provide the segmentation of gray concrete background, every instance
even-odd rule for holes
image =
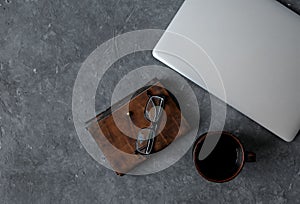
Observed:
[[[133,30],[151,28],[165,29],[181,4],[182,0],[161,1],[157,0],[89,0],[84,1],[70,0],[53,1],[39,0],[0,0],[0,155],[0,203],[233,203],[300,203],[300,136],[292,143],[286,143],[281,140],[233,109],[229,108],[225,129],[238,135],[248,148],[256,152],[258,156],[258,163],[246,165],[241,174],[234,181],[224,184],[216,184],[207,182],[197,175],[192,160],[191,150],[178,162],[170,168],[156,174],[145,176],[129,176],[119,177],[93,160],[81,145],[75,131],[72,120],[71,101],[73,84],[82,62],[97,46],[116,35]],[[149,51],[124,58],[114,65],[99,86],[100,91],[105,88],[105,93],[97,98],[97,109],[101,110],[109,105],[113,86],[126,72],[142,65],[154,63],[161,65],[152,58]],[[202,119],[199,133],[205,132],[210,119],[209,98],[206,92],[191,83],[199,98]],[[285,4],[300,12],[300,0],[284,0]],[[122,69],[124,72],[116,72],[115,68]]]

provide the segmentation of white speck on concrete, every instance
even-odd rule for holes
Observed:
[[[25,146],[31,150],[34,148],[28,144]]]
[[[66,70],[64,69],[71,63],[69,63],[65,64],[62,68],[62,70]]]
[[[34,67],[33,71],[36,75],[37,73],[37,71]]]
[[[49,29],[52,25],[50,22],[48,25],[48,27]]]
[[[8,62],[9,66],[12,67],[13,67],[13,60],[11,58]]]
[[[20,88],[18,88],[16,89],[16,93],[19,97],[21,95],[21,91]]]
[[[1,135],[4,135],[5,133],[4,127],[3,129],[1,126],[0,131]],[[1,117],[1,119],[2,119],[2,118]]]
[[[55,73],[58,74],[58,66],[56,66],[56,69]]]
[[[75,174],[75,177],[78,178],[79,177],[78,174]]]

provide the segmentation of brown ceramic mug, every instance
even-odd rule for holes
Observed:
[[[209,181],[216,182],[220,183],[227,182],[235,178],[241,171],[246,161],[247,162],[256,162],[256,157],[255,153],[245,151],[243,146],[239,139],[231,133],[225,132],[210,132],[204,134],[197,139],[194,145],[193,152],[193,157],[194,163],[199,174],[203,177]],[[203,147],[204,142],[209,136],[210,138],[214,137],[218,137],[219,139],[217,143],[209,154],[201,159],[200,152]],[[206,143],[205,145],[211,145]]]

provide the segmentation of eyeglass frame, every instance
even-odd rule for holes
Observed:
[[[165,102],[165,97],[162,95],[149,95],[150,98],[148,100],[145,107],[144,112],[144,116],[151,124],[149,127],[145,128],[143,128],[139,131],[136,142],[136,148],[135,153],[137,153],[143,155],[147,155],[151,154],[153,147],[154,141],[156,134],[156,132],[158,128],[158,124],[161,118],[162,113],[164,108]],[[155,134],[151,136],[149,136],[149,139],[143,140],[144,141],[148,140],[147,141],[147,145],[141,148],[139,148],[139,143],[137,142],[142,141],[138,138],[140,133],[143,130],[147,130],[147,129],[151,131]],[[147,108],[151,100],[152,100],[154,107],[159,107],[160,108],[158,113],[158,115],[156,111],[155,114],[156,120],[151,121],[151,120],[148,116],[147,112]],[[155,98],[160,100],[160,104],[157,106],[156,105],[152,99],[156,99]],[[146,151],[144,152],[140,151],[144,149],[146,148]]]

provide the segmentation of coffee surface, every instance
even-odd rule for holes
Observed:
[[[199,167],[203,175],[211,179],[218,180],[224,180],[229,178],[233,176],[238,170],[241,165],[242,161],[242,150],[239,144],[235,139],[231,137],[226,135],[222,135],[219,141],[213,151],[203,160],[197,159],[196,165]],[[200,144],[200,150],[203,144],[204,139]],[[199,150],[198,154],[199,155]]]

